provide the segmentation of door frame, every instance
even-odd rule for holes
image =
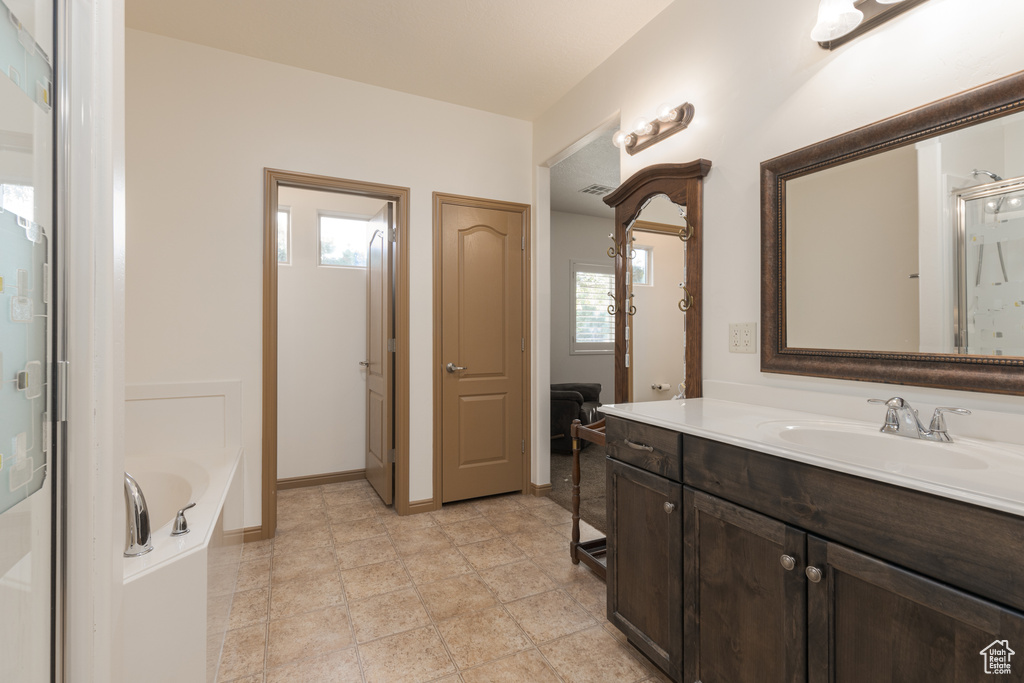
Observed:
[[[395,202],[395,226],[396,230],[394,288],[395,337],[396,341],[394,414],[395,426],[395,508],[399,515],[409,514],[409,237],[409,188],[268,168],[264,168],[263,285],[263,392],[261,516],[260,538],[265,539],[273,538],[276,530],[277,512],[276,498],[277,486],[278,318],[277,241],[276,220],[279,187],[286,187],[333,192]]]
[[[524,237],[522,283],[522,310],[523,338],[525,342],[523,365],[522,405],[523,435],[525,450],[523,454],[523,484],[522,493],[526,494],[531,490],[532,428],[531,412],[532,402],[532,374],[531,303],[532,239],[531,206],[525,204],[435,192],[433,196],[433,308],[432,316],[433,332],[433,476],[432,497],[431,501],[423,501],[422,511],[440,509],[443,501],[442,490],[442,384],[443,380],[442,359],[442,289],[440,276],[442,261],[441,209],[444,204],[496,210],[517,212],[522,216]]]

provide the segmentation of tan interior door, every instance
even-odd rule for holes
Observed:
[[[524,214],[518,212],[445,204],[441,205],[441,291],[442,407],[442,500],[448,502],[523,489],[524,432],[523,427],[523,246]]]
[[[367,291],[367,320],[366,443],[366,477],[385,503],[391,505],[393,498],[393,464],[389,455],[392,447],[393,355],[387,347],[393,333],[390,303],[392,299],[391,238],[394,225],[392,204],[388,203],[368,224]]]

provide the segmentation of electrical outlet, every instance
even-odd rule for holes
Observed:
[[[732,353],[756,353],[757,346],[756,339],[756,323],[733,323],[729,325],[729,351]]]

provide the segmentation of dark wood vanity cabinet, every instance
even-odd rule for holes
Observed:
[[[954,683],[991,680],[986,670],[995,670],[1000,649],[1017,650],[1010,657],[1010,670],[994,680],[1024,681],[1024,549],[1024,520],[1016,516],[695,437],[677,435],[682,483],[636,466],[664,462],[673,446],[670,431],[609,418],[608,482],[609,502],[608,618],[675,681],[690,683]],[[634,465],[616,458],[625,448]]]
[[[682,538],[683,487],[679,479],[680,438],[678,434],[640,424],[615,421],[607,425],[607,445],[609,456],[607,470],[608,521],[607,570],[607,618],[627,636],[630,641],[675,680],[680,680],[683,653]],[[676,480],[661,476],[661,472],[675,473]],[[628,464],[615,457],[629,458]],[[676,464],[674,468],[668,465],[673,458]]]

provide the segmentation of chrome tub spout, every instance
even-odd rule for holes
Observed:
[[[124,557],[134,557],[146,554],[152,550],[150,519],[147,504],[142,489],[131,475],[125,471],[124,490],[126,510],[125,545]]]

